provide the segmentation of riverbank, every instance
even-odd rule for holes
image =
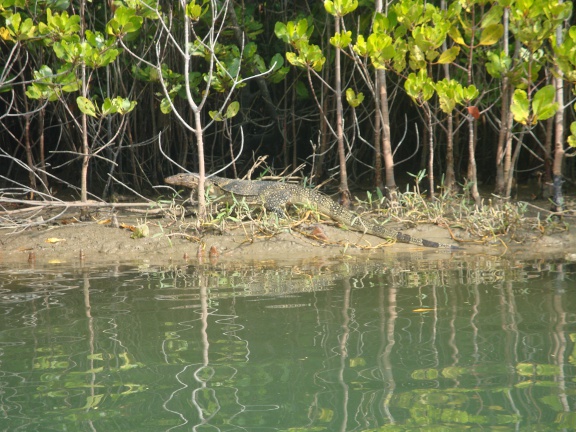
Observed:
[[[455,251],[389,242],[381,238],[345,229],[326,219],[318,223],[312,214],[303,220],[279,221],[273,218],[236,221],[215,220],[198,228],[194,218],[167,217],[165,213],[136,216],[125,209],[115,213],[91,213],[86,221],[80,221],[76,214],[80,210],[73,210],[47,224],[37,223],[0,230],[0,260],[4,262],[68,263],[79,262],[87,263],[134,262],[148,263],[219,262],[283,262],[313,258],[338,259],[349,257],[363,257],[374,259],[385,257],[413,257],[415,253],[429,256],[434,253],[440,258],[473,254],[500,255],[522,259],[545,258],[572,259],[576,254],[576,233],[565,223],[552,229],[540,229],[529,223],[522,229],[515,227],[513,233],[484,237],[472,234],[462,226],[441,224],[388,222],[386,226],[414,236],[441,243],[457,244],[463,249]]]

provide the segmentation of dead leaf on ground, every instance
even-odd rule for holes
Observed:
[[[324,231],[320,226],[316,225],[313,230],[312,229],[311,235],[320,240],[328,242],[329,241],[328,237]]]
[[[53,244],[66,241],[66,239],[58,238],[52,237],[54,238],[48,238],[44,241],[47,243],[49,243]]]

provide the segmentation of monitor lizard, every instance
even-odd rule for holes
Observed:
[[[282,207],[286,204],[304,204],[313,206],[320,212],[356,231],[362,232],[403,243],[434,248],[458,250],[462,248],[456,245],[440,243],[412,236],[393,229],[388,228],[365,219],[337,203],[328,196],[315,190],[294,184],[274,181],[256,180],[245,180],[231,179],[215,176],[205,177],[205,188],[219,189],[224,193],[230,193],[235,195],[254,198],[264,206],[266,210],[274,212],[280,216],[284,216],[284,211]],[[182,173],[165,178],[166,183],[173,186],[181,186],[196,190],[198,184],[198,173]]]

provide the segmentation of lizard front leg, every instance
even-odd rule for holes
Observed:
[[[275,189],[269,190],[263,191],[260,195],[263,205],[267,211],[275,213],[278,217],[283,218],[287,216],[284,209],[285,205],[290,201],[291,191],[284,191]]]

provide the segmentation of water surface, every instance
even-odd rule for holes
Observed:
[[[476,257],[465,261],[437,261],[428,258],[411,261],[371,262],[314,262],[285,266],[242,266],[226,265],[73,267],[60,265],[0,269],[0,431],[272,431],[569,430],[576,428],[576,265],[562,262],[517,262]]]

